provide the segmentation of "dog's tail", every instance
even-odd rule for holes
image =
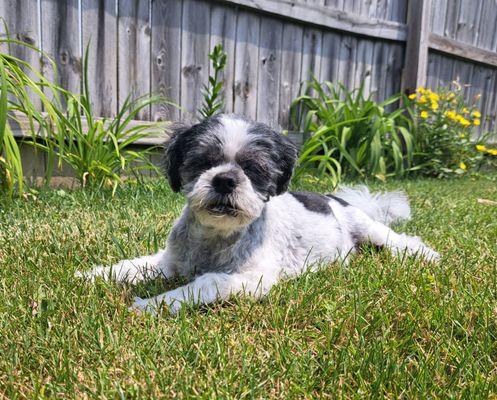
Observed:
[[[344,200],[351,205],[361,210],[371,218],[379,222],[389,225],[397,221],[410,219],[411,214],[408,197],[405,193],[400,191],[383,193],[371,193],[366,186],[359,186],[351,188],[347,187],[342,187],[333,195]]]

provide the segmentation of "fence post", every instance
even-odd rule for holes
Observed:
[[[429,36],[431,12],[431,0],[408,0],[408,7],[407,24],[408,30],[402,84],[402,92],[412,92],[418,87],[425,86],[427,76],[428,54]]]

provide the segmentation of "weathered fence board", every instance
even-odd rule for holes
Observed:
[[[197,109],[201,107],[202,103],[202,96],[201,92],[203,87],[208,81],[209,62],[208,58],[209,48],[210,16],[210,6],[208,2],[200,2],[192,0],[184,0],[183,6],[182,23],[181,54],[182,69],[180,102],[182,109],[182,119],[186,122],[194,122],[198,116]]]
[[[41,0],[41,35],[42,37],[41,48],[49,57],[42,56],[42,74],[51,81],[54,81],[66,89],[75,93],[80,91],[82,73],[81,56],[81,50],[79,34],[74,34],[74,30],[79,31],[79,23],[78,0],[69,0],[65,2],[53,0]]]
[[[151,91],[179,103],[180,98],[181,66],[181,30],[182,0],[168,0],[167,3],[163,1],[153,0],[151,9],[152,23],[151,52],[152,60],[152,76]],[[180,117],[180,109],[169,104],[162,105],[154,105],[152,108],[152,119],[156,121],[159,120],[178,120]]]
[[[307,27],[306,27],[303,34],[302,53],[301,72],[300,81],[307,81],[313,77],[319,78],[321,71],[323,31]]]
[[[218,4],[211,5],[211,18],[210,49],[212,49],[218,44],[222,44],[225,52],[229,55],[227,59],[226,66],[223,72],[222,78],[226,84],[223,93],[223,98],[226,110],[233,110],[234,94],[234,83],[235,57],[231,56],[235,54],[237,15],[234,9],[228,8]],[[209,75],[213,72],[209,68]],[[210,62],[208,67],[211,67]]]
[[[261,20],[261,27],[259,45],[259,61],[257,104],[257,112],[256,116],[257,120],[267,123],[271,126],[276,127],[278,123],[279,97],[278,94],[280,86],[280,74],[282,62],[282,58],[281,45],[283,29],[283,23],[279,20],[263,16]]]
[[[233,112],[255,117],[257,110],[257,86],[259,58],[260,17],[249,12],[241,11],[238,13],[235,55],[234,94],[234,105]]]
[[[2,37],[8,36],[13,39],[20,41],[35,47],[40,47],[39,27],[37,15],[38,15],[37,2],[30,0],[20,0],[16,1],[0,1],[0,15],[7,24],[8,32],[4,32],[4,22],[0,20],[0,33]],[[41,70],[41,60],[39,54],[24,46],[12,44],[9,49],[5,46],[2,46],[2,51],[9,51],[14,56],[20,59],[29,62],[36,70]],[[36,95],[32,94],[30,98],[32,102],[35,106],[40,107],[41,103]],[[34,73],[29,75],[36,80]]]
[[[85,53],[88,48],[88,74],[91,79],[89,79],[89,91],[96,115],[107,116],[111,116],[116,114],[118,101],[117,42],[117,21],[116,4],[115,0],[82,0],[82,40]]]
[[[121,107],[128,97],[136,98],[150,93],[151,77],[151,55],[150,51],[151,41],[150,2],[147,0],[119,0],[118,5],[118,52],[117,56],[118,62],[118,93],[119,107]],[[138,115],[139,119],[147,120],[150,119],[150,107],[147,107]]]
[[[279,110],[278,122],[280,126],[286,126],[289,120],[290,114],[289,114],[291,102],[299,95],[300,85],[299,79],[294,79],[301,76],[302,52],[303,28],[292,23],[288,23],[283,26],[281,65],[280,89]]]

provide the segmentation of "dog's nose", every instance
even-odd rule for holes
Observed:
[[[237,177],[235,173],[229,172],[223,172],[218,174],[214,177],[212,181],[212,185],[214,189],[217,193],[225,195],[232,193],[235,188],[237,184]]]

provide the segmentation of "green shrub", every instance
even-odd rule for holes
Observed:
[[[11,128],[11,123],[15,122],[20,117],[26,118],[28,123],[23,125],[31,131],[25,132],[33,137],[38,133],[36,123],[43,119],[42,113],[33,105],[32,98],[39,99],[47,114],[53,114],[53,106],[50,98],[57,89],[56,86],[45,80],[43,76],[28,63],[7,53],[0,52],[0,193],[10,197],[14,194],[21,195],[25,193],[26,186],[24,180],[21,158],[19,147]],[[7,39],[0,39],[1,47],[21,46],[32,51],[40,53],[38,49],[24,42],[7,37]]]
[[[226,65],[227,57],[227,53],[224,52],[222,44],[217,44],[214,48],[212,52],[209,53],[209,59],[211,60],[214,74],[209,76],[209,81],[208,85],[204,85],[203,96],[204,99],[202,107],[199,112],[203,119],[221,112],[224,106],[224,102],[222,98],[223,82],[221,75]]]
[[[129,96],[118,111],[115,117],[108,119],[95,116],[92,105],[89,90],[87,49],[83,62],[83,92],[80,96],[61,89],[60,94],[67,108],[58,107],[42,121],[43,131],[40,135],[43,140],[33,143],[36,147],[47,152],[49,166],[48,171],[52,171],[50,166],[57,158],[59,168],[64,163],[72,169],[83,187],[89,186],[110,187],[115,191],[118,186],[122,181],[123,176],[132,174],[139,178],[138,172],[142,169],[157,169],[149,160],[149,155],[154,149],[153,145],[138,151],[131,149],[142,138],[158,135],[164,129],[157,123],[143,122],[138,125],[130,125],[131,121],[135,119],[141,110],[153,104],[167,102],[164,98],[157,96],[145,96],[132,100]],[[48,174],[47,181],[51,180]]]
[[[418,88],[415,94],[410,95],[406,105],[413,122],[411,129],[414,137],[415,149],[414,161],[421,173],[428,176],[443,177],[463,174],[472,169],[479,167],[483,158],[483,154],[477,151],[475,147],[482,146],[486,137],[474,140],[476,127],[480,125],[481,115],[476,106],[479,96],[475,98],[473,104],[466,104],[460,85],[454,83],[453,90],[449,87],[434,91],[424,88]]]
[[[394,96],[380,103],[375,102],[371,96],[365,97],[363,85],[354,91],[348,91],[343,85],[326,82],[322,84],[314,79],[307,84],[306,93],[314,93],[298,97],[292,104],[291,111],[294,126],[303,131],[306,138],[298,162],[296,177],[302,174],[312,173],[320,177],[330,174],[333,184],[338,184],[343,176],[364,178],[370,176],[383,180],[390,176],[403,176],[411,167],[413,153],[412,136],[406,128],[407,121],[402,109],[391,112],[386,111],[386,107],[399,101],[400,95]]]

